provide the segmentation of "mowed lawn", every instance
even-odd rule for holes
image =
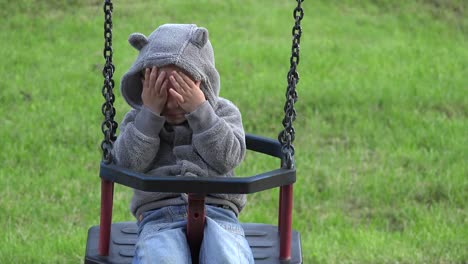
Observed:
[[[304,263],[468,263],[468,136],[468,5],[464,0],[374,1],[306,1],[300,60],[295,144],[298,179],[295,188],[294,228],[301,232]],[[99,224],[99,173],[102,113],[103,18],[101,1],[0,1],[0,154],[0,263],[79,263],[83,261],[88,227]],[[126,42],[132,32],[150,33],[159,25],[165,23],[195,23],[209,29],[222,82],[221,96],[228,98],[241,108],[246,132],[275,138],[280,131],[291,45],[292,12],[296,1],[215,1],[114,1],[114,55],[116,85],[138,53]],[[250,196],[248,204],[240,217],[243,222],[261,222],[275,224],[277,220],[277,189]],[[246,176],[276,168],[279,162],[250,152],[246,160],[237,170],[237,175]],[[115,194],[114,221],[128,221],[133,219],[128,210],[131,190],[117,185]],[[116,88],[116,119],[119,123],[129,109]]]

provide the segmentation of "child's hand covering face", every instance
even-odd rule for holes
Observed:
[[[151,69],[146,67],[145,72],[143,80],[142,78],[143,86],[141,97],[142,97],[143,104],[156,114],[161,114],[166,104],[168,95],[168,88],[167,90],[168,81],[165,77],[166,73],[165,71],[159,71],[159,69],[155,67]]]
[[[204,95],[200,88],[200,81],[195,82],[185,74],[183,72],[179,72],[173,71],[170,76],[169,79],[172,85],[172,86],[169,90],[169,92],[176,100],[178,104],[185,112],[189,113],[195,110],[199,106],[206,100]]]
[[[155,113],[166,117],[167,121],[173,124],[177,124],[185,121],[184,114],[192,112],[206,100],[204,95],[200,88],[200,81],[194,81],[187,75],[174,66],[167,66],[159,68],[153,67],[152,69],[148,68],[142,72],[142,80],[143,88],[141,97],[144,105]]]

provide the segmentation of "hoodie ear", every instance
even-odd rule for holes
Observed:
[[[146,36],[140,33],[134,33],[129,36],[128,41],[135,49],[140,50],[147,44],[148,44],[148,40]]]
[[[193,44],[200,48],[204,46],[207,43],[208,39],[208,31],[206,28],[200,27],[196,29],[192,36],[191,41]]]

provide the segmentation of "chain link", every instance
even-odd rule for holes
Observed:
[[[112,156],[111,152],[113,147],[113,143],[117,137],[115,135],[118,125],[114,119],[116,112],[113,105],[115,98],[113,91],[115,83],[112,78],[115,70],[112,59],[113,54],[112,43],[112,17],[113,5],[111,0],[106,0],[103,7],[105,16],[104,29],[104,37],[105,41],[104,46],[103,55],[105,59],[105,64],[102,71],[104,79],[104,84],[101,92],[105,100],[102,106],[101,111],[104,116],[104,120],[101,125],[101,129],[104,135],[104,139],[101,144],[101,148],[103,153],[103,160],[107,163],[112,163]]]
[[[284,130],[280,132],[278,138],[282,146],[282,151],[286,158],[282,162],[282,166],[290,169],[295,167],[294,154],[295,150],[293,144],[292,144],[295,138],[295,130],[293,126],[293,122],[296,118],[296,112],[294,105],[298,98],[296,90],[296,86],[299,81],[299,75],[296,69],[300,59],[299,54],[300,40],[302,33],[302,29],[300,23],[304,16],[304,12],[301,5],[304,0],[297,0],[297,6],[294,10],[293,15],[295,23],[292,29],[292,46],[290,62],[290,69],[287,75],[288,84],[286,94],[286,100],[284,108],[285,117],[282,122]]]

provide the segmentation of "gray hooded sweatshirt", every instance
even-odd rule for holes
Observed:
[[[129,43],[139,51],[138,57],[121,81],[121,92],[126,101],[133,109],[126,114],[120,126],[120,133],[114,145],[113,152],[115,163],[120,166],[156,177],[160,176],[217,177],[234,177],[233,170],[244,158],[246,149],[244,132],[240,112],[234,104],[219,96],[220,84],[219,75],[215,67],[213,48],[208,38],[208,30],[195,25],[179,24],[165,24],[156,29],[149,37],[139,33],[130,34]],[[142,105],[141,93],[142,85],[139,74],[142,69],[154,66],[160,67],[166,65],[174,65],[186,71],[193,79],[201,81],[200,87],[207,100],[192,112],[185,114],[187,121],[179,125],[170,125],[165,122],[165,117],[155,114]],[[178,193],[154,193],[135,190],[130,206],[131,212],[138,218],[143,212],[171,205],[187,204],[187,195]],[[207,204],[227,206],[238,214],[246,204],[246,196],[239,194],[213,194],[206,197]]]

